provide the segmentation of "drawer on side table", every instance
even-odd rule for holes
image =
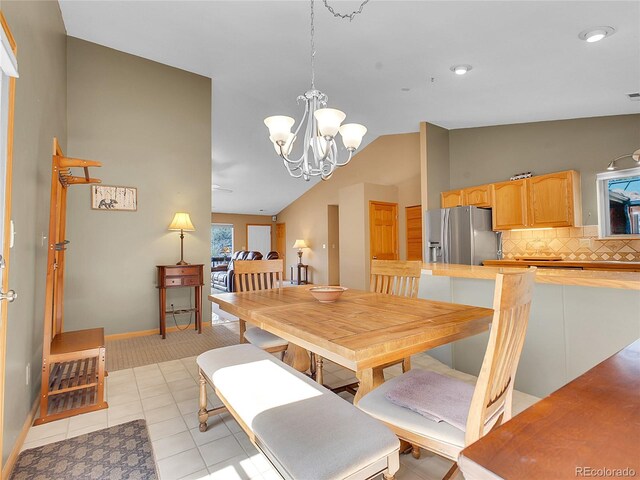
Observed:
[[[201,268],[200,266],[197,266],[177,266],[165,267],[165,276],[197,276],[200,274]]]

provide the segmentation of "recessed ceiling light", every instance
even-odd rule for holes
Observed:
[[[471,69],[472,71],[472,66],[467,64],[463,64],[459,65],[455,65],[451,67],[450,68],[451,71],[458,75],[464,75],[470,71]]]
[[[589,28],[579,33],[579,38],[589,43],[597,42],[601,40],[614,34],[616,30],[612,27],[608,26],[598,26]]]

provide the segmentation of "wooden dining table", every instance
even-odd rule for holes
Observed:
[[[221,309],[240,318],[240,342],[244,342],[243,336],[247,322],[281,337],[289,341],[288,359],[308,358],[308,351],[314,353],[321,363],[324,357],[354,372],[360,383],[354,402],[384,381],[381,367],[400,361],[413,355],[488,330],[494,310],[480,307],[420,299],[400,297],[352,289],[346,290],[337,301],[332,303],[320,303],[309,293],[310,285],[252,292],[211,294],[209,299],[219,305]]]

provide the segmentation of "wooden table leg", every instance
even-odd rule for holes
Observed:
[[[200,335],[202,332],[202,286],[195,286],[196,294],[195,292],[196,297],[195,301],[196,309],[196,327]]]
[[[318,384],[323,385],[323,357],[319,355],[315,355],[316,367],[315,376],[316,376],[315,380]]]
[[[355,373],[359,381],[359,386],[354,399],[354,404],[357,404],[362,397],[377,387],[384,383],[384,376],[382,368],[365,368],[367,369],[360,370]]]
[[[289,345],[286,351],[283,359],[284,363],[288,364],[293,368],[301,372],[306,372],[310,367],[310,363],[309,354],[307,350],[301,347],[291,343]]]
[[[166,289],[162,288],[159,288],[159,313],[160,329],[160,333],[163,339],[166,339]]]

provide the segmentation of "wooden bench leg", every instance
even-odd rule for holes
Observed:
[[[390,474],[384,473],[383,474],[384,480],[394,480],[395,478],[395,476]]]
[[[199,385],[200,389],[199,394],[199,408],[198,412],[199,428],[200,432],[205,432],[207,429],[208,412],[207,409],[207,398],[206,381],[204,375],[200,370],[199,377]]]

